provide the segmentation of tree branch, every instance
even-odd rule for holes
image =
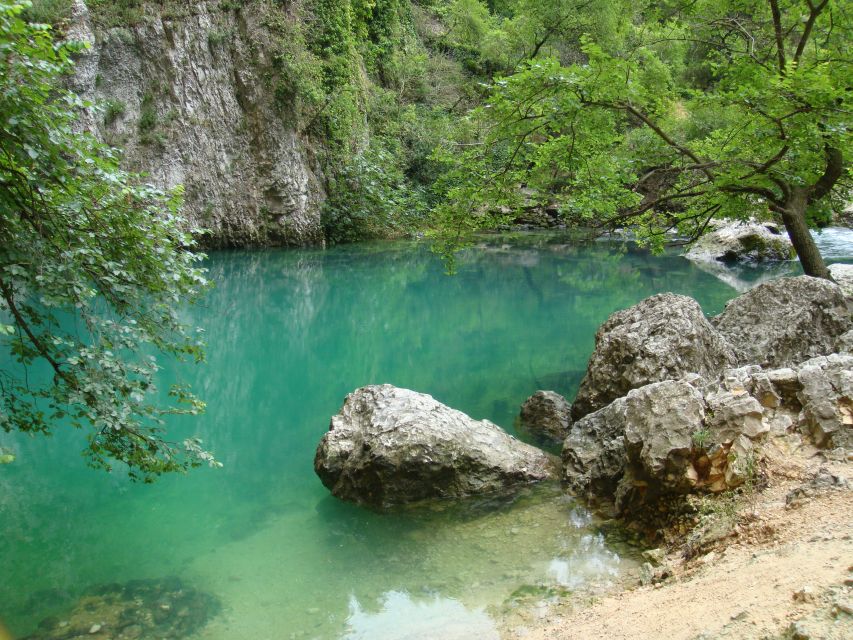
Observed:
[[[708,166],[691,150],[675,141],[645,114],[640,111],[631,105],[627,103],[621,107],[639,119],[650,128],[663,140],[669,145],[691,159],[698,167],[709,179],[713,180],[713,174]]]
[[[778,4],[778,0],[769,0],[770,7],[773,20],[779,70],[780,74],[784,76],[786,72],[786,61],[784,39],[782,28],[781,15]]]
[[[728,185],[720,188],[720,190],[729,193],[739,193],[756,195],[764,198],[771,203],[781,207],[784,203],[776,195],[773,191],[767,188],[754,186],[746,186]]]
[[[804,29],[796,50],[793,61],[798,64],[804,51],[814,25],[819,15],[827,5],[828,0],[823,0],[820,4],[815,5],[809,0],[810,14],[805,25]],[[774,2],[775,0],[770,0]]]
[[[843,154],[841,150],[836,148],[827,146],[825,150],[827,163],[824,173],[811,188],[808,199],[809,203],[815,202],[828,194],[842,175],[844,169]]]
[[[77,382],[75,378],[67,372],[62,370],[60,365],[53,357],[48,349],[32,331],[28,323],[16,305],[11,287],[0,279],[0,291],[19,328],[23,331],[41,356],[51,365],[57,376],[63,380],[73,388],[77,389]]]

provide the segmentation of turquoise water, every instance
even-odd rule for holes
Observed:
[[[599,534],[591,515],[552,485],[524,491],[513,501],[472,501],[379,515],[335,500],[322,486],[311,469],[315,446],[348,392],[362,385],[387,382],[427,393],[475,417],[489,419],[511,430],[522,400],[540,387],[574,395],[592,348],[595,330],[609,314],[658,291],[672,291],[697,297],[707,314],[719,312],[735,290],[677,256],[654,257],[603,243],[578,247],[547,234],[488,239],[461,258],[458,274],[447,278],[439,260],[423,245],[408,242],[371,244],[320,250],[215,253],[208,262],[215,288],[201,306],[186,313],[207,331],[208,363],[182,372],[209,406],[205,416],[170,425],[175,434],[198,434],[225,465],[221,470],[200,469],[186,477],[167,477],[152,486],[130,484],[119,472],[109,475],[87,469],[78,453],[83,445],[78,433],[59,433],[49,439],[0,436],[0,444],[17,455],[15,464],[0,466],[0,616],[17,636],[32,633],[42,617],[66,613],[85,589],[97,584],[173,576],[218,598],[222,610],[197,637],[214,639],[497,638],[496,621],[531,594],[539,597],[617,578],[632,562]]]

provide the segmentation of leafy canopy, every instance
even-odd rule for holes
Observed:
[[[853,8],[847,0],[670,0],[637,4],[624,17],[630,26],[620,38],[583,38],[581,62],[567,65],[554,57],[536,57],[520,65],[514,73],[492,83],[486,103],[469,114],[469,138],[445,145],[436,155],[450,168],[441,186],[446,200],[434,213],[440,248],[447,253],[460,245],[468,232],[508,221],[522,208],[546,205],[556,206],[569,224],[613,227],[633,223],[653,245],[662,246],[667,232],[674,229],[691,238],[701,234],[714,216],[741,218],[779,214],[787,224],[796,218],[821,225],[851,197],[850,164],[842,154],[850,145],[853,66],[848,50],[853,28]]]
[[[71,57],[83,45],[55,42],[48,26],[28,23],[21,17],[30,2],[0,0],[0,343],[2,347],[0,363],[0,430],[48,434],[61,423],[89,428],[87,456],[90,465],[109,470],[115,460],[127,464],[131,477],[149,481],[158,474],[216,462],[194,437],[179,444],[165,441],[162,426],[165,413],[196,413],[204,406],[183,387],[173,387],[165,407],[155,383],[160,366],[155,353],[201,361],[203,353],[199,335],[183,326],[178,311],[184,303],[194,301],[207,284],[198,263],[203,256],[192,251],[194,240],[179,214],[180,192],[164,193],[119,169],[117,151],[99,143],[91,134],[75,132],[75,113],[90,106],[61,86],[61,76],[72,67]]]

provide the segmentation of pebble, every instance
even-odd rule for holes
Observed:
[[[853,616],[853,601],[847,598],[839,598],[835,603],[835,608],[839,611],[847,614]]]
[[[811,586],[806,585],[799,590],[793,593],[793,600],[797,602],[808,603],[813,603],[815,599],[814,591]]]
[[[795,622],[790,624],[787,630],[787,637],[793,640],[810,640],[811,636],[810,634],[802,624],[798,622]]]
[[[642,557],[654,566],[660,566],[663,562],[665,558],[665,551],[661,548],[642,551]]]
[[[89,632],[90,634],[94,634],[98,633],[101,629],[102,625],[98,624],[94,624],[90,627]]]

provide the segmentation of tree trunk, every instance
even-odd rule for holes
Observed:
[[[806,215],[809,193],[807,189],[799,187],[792,189],[790,197],[781,213],[786,230],[806,275],[831,280],[831,276],[808,228],[806,221]]]

